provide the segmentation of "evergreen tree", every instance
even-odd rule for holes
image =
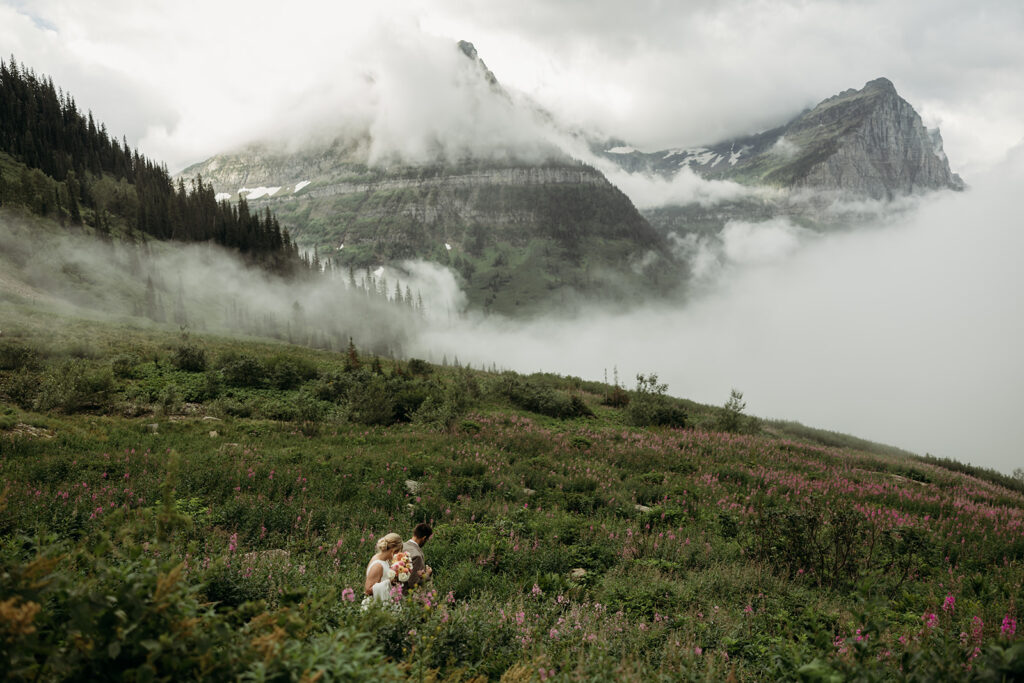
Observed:
[[[352,372],[359,369],[361,365],[357,350],[354,344],[352,337],[350,336],[345,360],[344,369],[347,372]]]
[[[69,216],[73,224],[82,224],[84,216],[93,215],[93,224],[103,230],[109,229],[111,216],[127,226],[156,238],[189,241],[213,241],[242,253],[252,262],[282,275],[295,275],[300,259],[296,248],[267,209],[262,215],[251,215],[243,199],[237,211],[226,202],[216,203],[213,187],[197,177],[189,193],[181,182],[175,188],[165,165],[151,161],[130,148],[126,139],[117,140],[88,112],[84,115],[78,110],[71,95],[57,90],[50,78],[40,77],[11,58],[9,63],[0,60],[0,150],[24,166],[16,193],[13,178],[3,177],[0,183],[0,204],[20,204],[39,215]],[[135,196],[131,201],[118,200],[105,207],[98,204],[90,187],[105,178],[126,182]]]

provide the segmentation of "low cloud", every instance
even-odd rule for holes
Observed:
[[[694,250],[691,268],[704,258],[706,283],[683,305],[659,304],[614,314],[595,309],[581,310],[573,317],[551,316],[526,322],[475,318],[425,332],[412,347],[422,353],[458,355],[461,360],[527,371],[545,370],[599,379],[605,370],[617,366],[623,378],[656,370],[673,394],[720,405],[734,386],[743,390],[752,414],[787,419],[1007,471],[1019,465],[1019,444],[1023,441],[1024,360],[1018,350],[1024,346],[1024,279],[1017,261],[1024,248],[1015,191],[1024,181],[1024,148],[1018,148],[1006,164],[978,180],[974,189],[964,193],[937,193],[892,221],[812,238],[786,221],[730,225],[718,239]]]
[[[784,136],[778,139],[771,147],[770,152],[775,155],[784,159],[792,159],[799,151],[799,147]]]
[[[720,286],[722,280],[741,269],[756,266],[766,266],[784,261],[809,242],[820,237],[818,233],[795,225],[788,218],[780,217],[760,222],[728,221],[716,235],[672,232],[668,236],[670,245],[678,259],[687,264],[690,277],[689,288],[701,291]]]
[[[149,257],[121,244],[101,245],[82,238],[45,238],[37,231],[0,222],[3,288],[29,298],[60,297],[74,305],[128,316],[138,304],[147,274],[155,280],[168,316],[181,289],[191,317],[203,329],[250,334],[311,333],[343,342],[350,333],[362,349],[432,359],[458,357],[463,363],[577,375],[598,380],[615,366],[623,378],[654,371],[669,384],[671,394],[720,405],[734,386],[745,392],[751,414],[789,419],[907,448],[1008,471],[1019,464],[1019,444],[1023,441],[1024,361],[1018,349],[1024,347],[1024,279],[1017,261],[1024,248],[1015,193],[1024,181],[1024,146],[1005,164],[962,193],[937,193],[921,200],[916,210],[854,230],[813,235],[783,219],[754,223],[732,222],[714,237],[682,236],[678,244],[691,244],[688,262],[696,281],[685,299],[611,310],[593,306],[523,321],[459,313],[464,298],[451,271],[433,264],[411,262],[373,275],[376,289],[410,286],[421,293],[427,312],[425,320],[381,299],[347,289],[348,273],[286,286],[211,246],[154,246]]]
[[[640,210],[670,205],[700,204],[702,206],[711,206],[720,203],[759,195],[756,190],[731,181],[705,180],[687,167],[681,168],[671,179],[652,174],[630,173],[608,163],[602,163],[597,166],[612,183],[619,187],[633,202]]]

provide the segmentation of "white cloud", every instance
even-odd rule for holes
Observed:
[[[807,230],[794,225],[787,218],[778,218],[758,223],[731,221],[726,224],[720,234],[725,258],[732,263],[740,265],[751,265],[775,262],[793,253],[811,233]]]
[[[1024,14],[1019,3],[1001,0],[884,2],[708,1],[667,4],[658,0],[494,3],[482,0],[407,0],[314,2],[287,9],[269,0],[254,0],[241,9],[233,2],[182,0],[139,3],[126,0],[0,0],[0,44],[19,58],[52,75],[110,127],[175,169],[314,112],[334,121],[366,115],[360,84],[375,60],[404,51],[414,54],[423,41],[471,39],[502,83],[516,87],[571,122],[597,127],[647,149],[700,144],[774,125],[838,91],[885,74],[932,125],[941,124],[953,170],[966,170],[965,179],[1001,159],[1006,150],[1024,137],[1024,48]],[[423,114],[468,120],[467,110],[440,108],[428,99]],[[428,75],[421,84],[447,86]],[[417,100],[401,100],[416,109]]]
[[[594,164],[641,209],[670,205],[682,205],[694,203],[707,206],[730,200],[758,195],[758,191],[731,181],[705,180],[692,171],[689,167],[683,167],[671,178],[641,173],[629,173],[606,162]]]
[[[421,352],[458,353],[461,360],[531,371],[540,368],[597,379],[614,365],[625,378],[655,370],[674,394],[720,405],[734,386],[744,391],[751,413],[787,419],[1007,471],[1020,464],[1019,445],[1024,439],[1024,397],[1019,388],[1024,385],[1024,280],[1017,260],[1024,247],[1015,190],[1024,182],[1024,150],[1022,146],[1002,165],[980,178],[968,193],[943,193],[887,225],[805,239],[800,230],[779,220],[757,225],[734,223],[724,233],[721,247],[688,239],[708,284],[685,305],[650,306],[615,315],[587,309],[573,319],[553,318],[523,322],[475,320],[432,332],[421,340]]]

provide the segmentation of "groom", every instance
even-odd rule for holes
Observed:
[[[406,589],[411,590],[420,584],[430,579],[432,575],[432,568],[425,565],[424,556],[422,549],[426,544],[432,534],[432,528],[427,523],[418,523],[414,529],[412,538],[404,543],[403,550],[409,555],[412,565],[412,573],[406,584]]]

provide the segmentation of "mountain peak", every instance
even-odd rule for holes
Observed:
[[[875,90],[882,91],[893,94],[897,94],[894,84],[888,79],[884,77],[879,77],[866,83],[862,91]]]
[[[469,58],[475,61],[479,59],[478,53],[473,43],[465,40],[459,40],[457,44],[458,48]]]
[[[912,105],[900,97],[892,81],[880,76],[867,82],[862,89],[847,89],[820,102],[784,125],[755,135],[727,140],[703,147],[665,150],[648,154],[628,153],[625,145],[603,146],[601,154],[631,171],[648,169],[666,175],[673,175],[685,166],[708,179],[730,180],[752,185],[765,185],[783,188],[821,190],[882,199],[940,189],[963,190],[963,180],[951,172],[938,131],[928,131]]]
[[[469,59],[475,63],[488,83],[494,88],[502,92],[497,79],[493,73],[488,68],[484,62],[479,56],[478,52],[473,43],[461,39],[457,44],[458,49]]]

